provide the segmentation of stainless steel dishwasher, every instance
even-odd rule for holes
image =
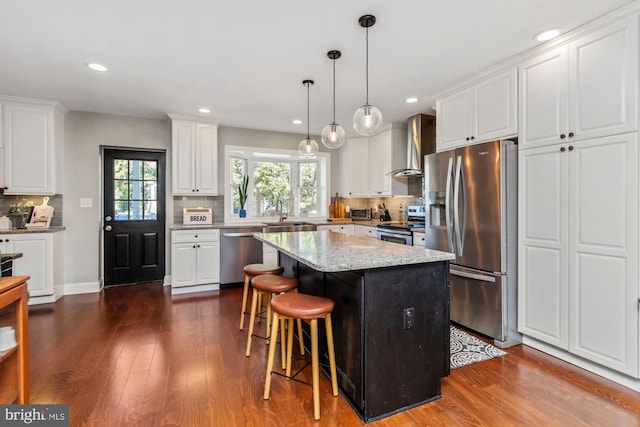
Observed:
[[[260,226],[254,226],[252,227],[224,228],[221,231],[220,266],[220,284],[226,284],[235,283],[244,281],[243,267],[248,264],[258,263],[262,263],[263,255],[262,243],[253,237],[253,233],[261,233],[264,229]]]

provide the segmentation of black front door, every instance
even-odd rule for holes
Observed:
[[[104,220],[103,224],[104,258],[104,285],[111,285],[159,280],[164,278],[165,266],[165,152],[104,149]]]

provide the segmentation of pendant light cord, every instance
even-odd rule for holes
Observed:
[[[368,67],[369,63],[368,54],[368,30],[369,28],[367,26],[366,31],[366,105],[369,105],[368,92],[369,81],[368,76]]]
[[[307,106],[307,144],[310,137],[310,126],[309,122],[310,114],[310,109],[309,104],[310,104],[309,100],[310,96],[309,87],[310,89],[310,84],[306,82],[308,94],[307,99],[308,99]]]
[[[335,106],[336,92],[335,67],[336,61],[337,60],[333,59],[333,123],[335,126]]]

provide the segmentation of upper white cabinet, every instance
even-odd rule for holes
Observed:
[[[437,100],[436,105],[436,137],[437,151],[443,151],[467,145],[513,136],[517,133],[517,74],[515,66],[499,72],[467,88]]]
[[[0,125],[4,172],[2,177],[5,195],[20,194],[52,195],[62,193],[62,180],[64,129],[64,115],[67,110],[55,102],[32,100],[23,100],[19,98],[0,97],[2,105],[2,116]]]
[[[399,178],[389,175],[389,172],[406,167],[407,143],[406,126],[392,125],[391,127],[369,138],[368,169],[369,196],[376,197],[408,194],[408,178]]]
[[[218,195],[217,163],[218,155],[217,125],[213,124],[181,119],[177,116],[169,115],[172,119],[172,191],[174,195]]]
[[[406,167],[406,126],[393,124],[375,135],[368,137],[350,138],[341,149],[341,192],[344,197],[379,197],[395,195],[408,195],[408,180],[404,178],[397,178],[387,174],[393,170]]]
[[[368,159],[369,147],[369,139],[365,137],[361,138],[349,138],[340,150],[341,192],[343,197],[367,197],[368,193],[368,162],[362,159]]]
[[[637,132],[519,151],[519,219],[518,298],[519,332],[623,373],[638,377],[638,341],[639,337],[638,282],[639,155]]]
[[[519,107],[520,113],[519,133],[521,149],[581,140],[630,132],[638,130],[638,17],[633,17],[585,35],[565,45],[523,62],[519,68]]]

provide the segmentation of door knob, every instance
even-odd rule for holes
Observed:
[[[105,225],[105,231],[109,232],[110,231],[112,230],[112,226],[111,225],[107,225],[106,227]]]
[[[109,215],[108,214],[105,218],[105,221],[111,221],[112,219],[113,218]]]

